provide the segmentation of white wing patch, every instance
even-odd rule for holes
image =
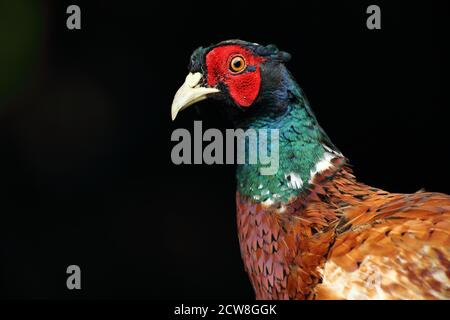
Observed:
[[[313,180],[316,174],[320,173],[332,167],[333,165],[331,162],[331,160],[337,157],[337,154],[333,152],[333,153],[327,151],[326,153],[325,151],[321,159],[317,162],[315,166],[310,172],[310,178],[309,182],[310,184]]]
[[[300,176],[293,172],[287,174],[285,174],[285,178],[289,181],[288,182],[287,184],[289,188],[294,189],[299,189],[302,187],[303,183],[303,181]]]

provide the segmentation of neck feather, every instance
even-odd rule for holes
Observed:
[[[282,92],[271,91],[271,97],[275,96],[278,100],[262,99],[262,103],[270,103],[270,105],[263,105],[257,106],[261,111],[249,116],[237,126],[241,128],[248,129],[279,130],[279,144],[278,153],[279,164],[277,172],[273,175],[261,175],[260,168],[266,166],[261,164],[242,164],[237,167],[237,187],[240,194],[249,197],[254,201],[269,204],[280,202],[285,202],[306,192],[311,185],[316,174],[328,169],[332,166],[331,160],[338,157],[344,158],[333,144],[318,123],[304,95],[287,70],[281,88],[276,89]],[[271,143],[267,143],[269,152],[276,152]],[[269,131],[266,136],[271,136]]]

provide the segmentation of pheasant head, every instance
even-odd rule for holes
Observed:
[[[176,94],[172,106],[172,120],[176,117],[178,112],[199,101],[209,98],[221,101],[227,114],[237,128],[248,129],[279,129],[279,170],[272,176],[260,175],[260,164],[252,165],[239,165],[237,175],[239,192],[252,198],[259,202],[271,202],[288,199],[307,187],[316,173],[329,167],[333,158],[342,156],[319,125],[304,94],[284,64],[291,59],[290,54],[280,50],[274,45],[265,46],[239,40],[228,40],[206,48],[200,47],[193,52],[189,65],[189,72],[185,82]]]

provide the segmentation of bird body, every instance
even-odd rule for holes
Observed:
[[[394,194],[357,182],[347,165],[336,169],[329,169],[316,176],[306,196],[294,198],[285,203],[275,203],[268,206],[237,194],[237,219],[239,240],[243,260],[258,299],[450,299],[450,266],[448,258],[450,254],[450,198],[445,194],[422,192],[412,194]]]
[[[271,152],[278,152],[279,168],[274,175],[261,175],[259,164],[241,164],[237,166],[237,223],[242,259],[258,299],[450,299],[450,196],[441,193],[420,192],[412,194],[398,194],[371,187],[357,181],[347,160],[334,145],[318,123],[302,90],[284,65],[291,56],[272,45],[264,46],[233,39],[210,47],[197,49],[191,57],[190,71],[200,79],[189,87],[196,93],[177,93],[172,109],[172,118],[193,99],[198,100],[199,90],[208,90],[207,94],[231,106],[227,111],[236,128],[247,129],[275,129],[279,131],[279,151],[267,144]]]

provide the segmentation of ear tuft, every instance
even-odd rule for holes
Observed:
[[[283,62],[287,62],[291,60],[291,54],[290,54],[287,52],[283,51],[279,51],[277,55],[278,59],[279,59]]]
[[[288,53],[284,51],[280,51],[277,47],[277,46],[273,44],[268,44],[270,45],[258,47],[257,53],[263,56],[268,56],[273,59],[282,62],[287,62],[291,59],[291,55]]]

